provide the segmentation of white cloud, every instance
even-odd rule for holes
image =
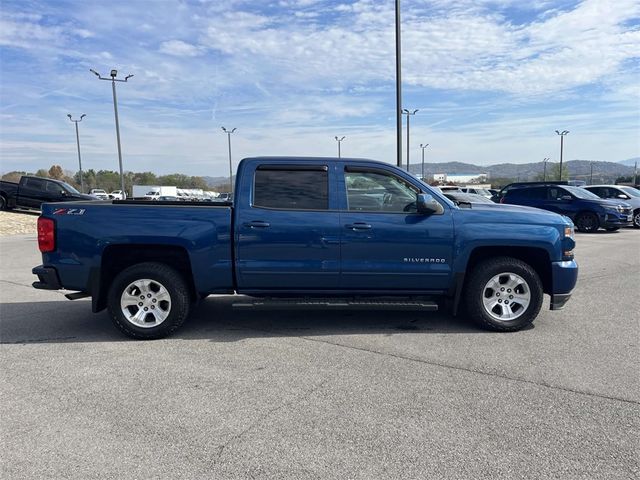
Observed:
[[[193,57],[201,55],[205,52],[199,47],[180,40],[169,40],[161,43],[160,48],[160,52],[171,55],[182,57],[186,56],[189,57]]]

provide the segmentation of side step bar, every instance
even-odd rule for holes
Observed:
[[[436,302],[426,300],[414,301],[404,299],[395,301],[391,300],[379,301],[381,300],[325,299],[254,299],[256,300],[240,301],[232,304],[233,308],[242,309],[277,310],[329,309],[368,310],[411,310],[434,311],[438,311],[438,306]]]

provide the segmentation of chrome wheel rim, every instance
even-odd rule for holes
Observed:
[[[640,212],[636,213],[633,220],[636,227],[640,227]]]
[[[146,328],[156,327],[164,322],[170,313],[171,309],[171,298],[169,292],[160,282],[150,279],[139,279],[129,284],[124,290],[121,296],[121,310],[126,320],[137,327]]]
[[[520,276],[511,272],[506,272],[495,275],[487,282],[483,290],[483,305],[486,312],[493,318],[500,321],[510,321],[518,318],[527,311],[528,306],[531,302],[531,291],[527,282]]]

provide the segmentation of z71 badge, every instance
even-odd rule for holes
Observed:
[[[71,208],[58,208],[53,211],[53,215],[84,215],[84,214],[86,210],[85,209]]]

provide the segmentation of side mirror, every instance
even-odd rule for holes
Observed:
[[[565,201],[572,201],[573,199],[574,198],[570,195],[564,195],[560,197],[560,200]]]
[[[438,202],[429,194],[417,194],[416,204],[417,212],[424,214],[440,214],[444,213],[444,209],[442,205]]]
[[[61,190],[60,192],[61,196],[67,196],[67,191],[65,190]]]
[[[621,194],[617,195],[617,198],[622,199],[629,199],[629,196],[628,196],[624,194]]]

